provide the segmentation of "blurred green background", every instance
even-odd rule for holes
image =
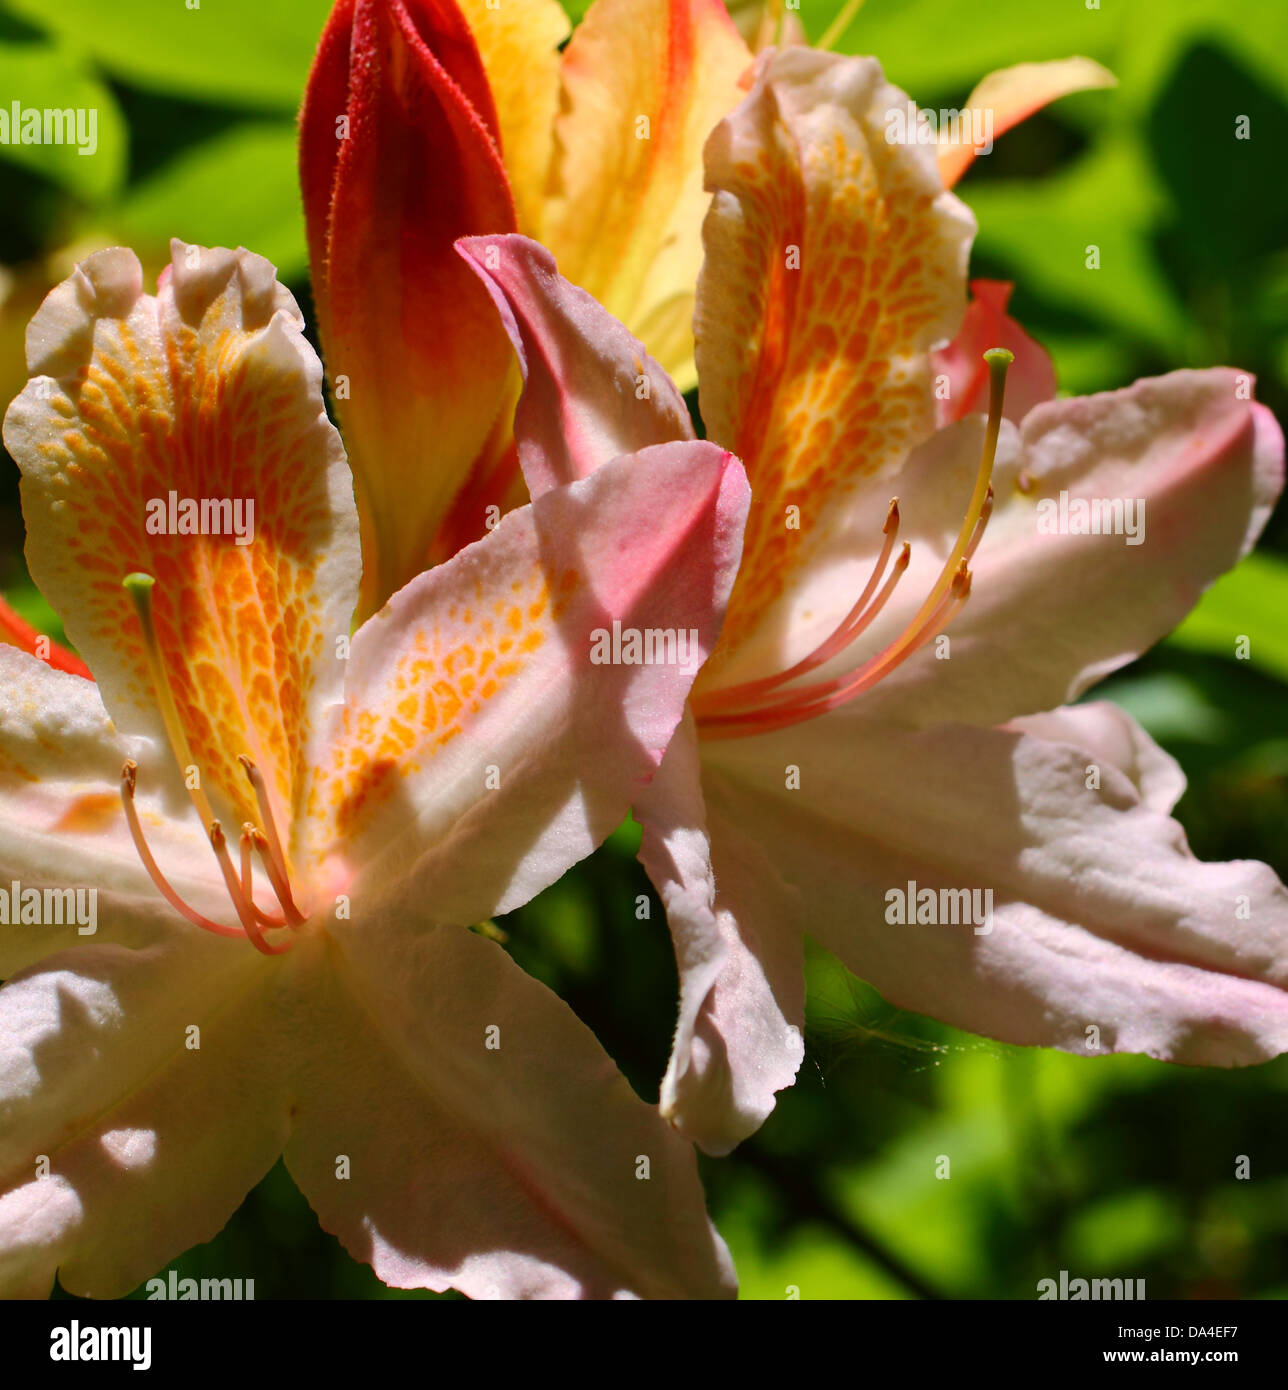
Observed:
[[[1145,1278],[1149,1297],[1288,1297],[1288,1058],[1243,1072],[1190,1071],[1132,1057],[1091,1060],[1000,1046],[893,1010],[821,952],[811,953],[807,1061],[763,1131],[726,1161],[703,1163],[711,1205],[750,1297],[1035,1297],[1037,1280],[1059,1275]],[[958,188],[981,222],[972,273],[1015,280],[1012,311],[1054,354],[1063,390],[1085,394],[1181,366],[1229,363],[1257,373],[1259,397],[1288,420],[1288,7],[1280,0],[1006,0],[868,0],[838,47],[880,56],[890,77],[926,107],[956,106],[987,71],[1019,61],[1088,54],[1118,74],[1118,89],[1072,96],[1003,137]],[[178,1],[0,0],[0,93],[27,106],[97,107],[100,149],[92,159],[46,147],[0,146],[0,388],[6,401],[22,386],[22,329],[42,296],[88,249],[121,241],[135,246],[151,274],[165,261],[168,238],[247,246],[272,258],[309,313],[303,230],[294,170],[294,113],[328,0],[206,0],[197,13]],[[1183,763],[1191,784],[1178,812],[1201,858],[1263,858],[1288,878],[1288,512],[1281,506],[1257,554],[1214,588],[1177,634],[1098,691],[1122,702]],[[661,912],[637,923],[633,896],[650,888],[632,857],[638,833],[628,824],[593,858],[505,924],[514,957],[571,1003],[649,1100],[666,1063],[676,974]],[[254,1278],[257,1297],[397,1297],[323,1233],[279,1164],[216,1240],[177,1261],[180,1275]],[[0,476],[0,588],[31,621],[60,632],[22,569],[16,469]],[[817,37],[841,6],[833,0],[801,0],[805,27]],[[1101,247],[1101,270],[1084,269],[1084,247]],[[1235,660],[1235,638],[1251,637],[1251,659]],[[1249,117],[1251,140],[1235,140],[1236,117]],[[938,1155],[951,1158],[951,1179],[935,1178]],[[1237,1156],[1249,1156],[1251,1179],[1235,1179]]]

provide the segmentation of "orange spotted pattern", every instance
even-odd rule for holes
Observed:
[[[335,639],[320,628],[314,573],[334,522],[317,422],[321,403],[280,343],[271,353],[255,350],[254,333],[242,325],[235,280],[211,298],[195,324],[165,311],[170,299],[140,299],[127,319],[98,321],[94,356],[78,380],[48,402],[57,419],[40,448],[42,468],[23,485],[28,530],[41,532],[42,583],[61,610],[125,725],[119,703],[154,712],[156,704],[136,614],[120,583],[132,571],[151,572],[156,629],[180,716],[205,788],[223,794],[239,818],[259,819],[237,755],[246,752],[259,764],[282,810],[298,804],[312,667]],[[254,504],[254,543],[238,546],[233,535],[148,534],[147,503],[175,491],[178,499],[226,499]]]
[[[807,124],[770,88],[760,87],[724,126],[732,140],[708,146],[708,184],[720,191],[704,230],[707,256],[699,286],[697,329],[702,411],[709,435],[744,460],[753,494],[741,568],[714,663],[725,658],[790,584],[793,574],[844,515],[844,498],[858,481],[893,469],[935,424],[927,350],[965,300],[961,223],[948,222],[906,149],[883,140],[884,104],[856,122],[851,112],[825,121],[816,107]],[[799,508],[799,529],[788,526],[789,507]]]
[[[373,683],[358,682],[343,711],[328,767],[321,769],[310,793],[309,814],[331,827],[329,849],[353,839],[395,795],[402,779],[423,777],[438,751],[467,731],[489,703],[522,673],[526,665],[545,645],[583,581],[575,570],[564,570],[552,586],[543,570],[536,568],[525,578],[514,579],[498,594],[476,578],[468,591],[401,633],[396,650]]]

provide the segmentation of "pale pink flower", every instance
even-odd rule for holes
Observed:
[[[1174,627],[1211,581],[1250,549],[1283,486],[1283,434],[1236,370],[1181,371],[1092,398],[1051,401],[1049,362],[1020,342],[1014,397],[1035,402],[1018,424],[1000,419],[995,459],[971,373],[990,324],[1005,336],[1004,299],[987,287],[957,346],[979,335],[968,356],[942,347],[962,329],[973,216],[945,187],[940,151],[887,139],[888,115],[908,103],[872,60],[793,49],[762,55],[747,99],[714,130],[705,150],[709,211],[695,325],[702,415],[708,435],[743,458],[754,491],[742,563],[722,636],[660,773],[635,808],[645,830],[641,857],[667,907],[682,974],[681,1010],[661,1107],[682,1132],[718,1154],[757,1128],[802,1060],[802,934],[808,932],[895,1004],[1010,1042],[1219,1065],[1256,1062],[1288,1049],[1288,893],[1265,864],[1198,862],[1170,813],[1185,785],[1177,765],[1116,705],[1070,703]],[[614,453],[688,429],[682,400],[621,326],[560,278],[541,249],[512,236],[466,244],[502,306],[528,375],[529,436],[520,454],[532,493],[588,473]],[[1049,534],[1041,522],[1061,497],[1144,502],[1143,544],[1117,534]],[[989,925],[901,925],[886,913],[911,883],[933,896],[992,893]],[[646,406],[631,387],[642,376],[651,383]]]
[[[325,1227],[392,1286],[457,1287],[474,1296],[714,1296],[733,1290],[728,1256],[706,1217],[692,1150],[632,1090],[572,1011],[469,925],[520,905],[602,841],[656,768],[683,712],[694,668],[593,665],[593,633],[613,624],[695,630],[697,662],[712,645],[737,561],[747,488],[739,464],[712,444],[672,443],[620,460],[505,517],[491,535],[405,585],[349,639],[361,568],[351,477],[295,303],[259,256],[176,245],[156,298],[144,293],[138,259],[120,248],[93,255],[47,298],[27,332],[31,382],[7,412],[3,438],[22,469],[29,567],[97,681],[68,674],[0,645],[0,850],[5,890],[96,889],[96,931],[8,919],[0,937],[0,1292],[44,1296],[56,1275],[77,1295],[120,1296],[185,1248],[211,1237],[281,1155]],[[156,500],[172,525],[187,500],[255,504],[252,540],[148,525]]]

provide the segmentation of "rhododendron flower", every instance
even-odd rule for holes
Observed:
[[[873,61],[794,48],[761,56],[748,97],[713,133],[705,151],[710,210],[695,319],[701,410],[708,436],[742,457],[754,490],[743,559],[719,645],[695,686],[690,715],[635,811],[645,830],[641,857],[667,907],[683,978],[680,1016],[661,1106],[681,1131],[715,1153],[727,1151],[761,1122],[801,1061],[802,935],[806,930],[893,1003],[1009,1042],[1223,1065],[1260,1061],[1288,1048],[1288,893],[1264,864],[1197,862],[1170,812],[1185,785],[1179,767],[1112,703],[1069,703],[1174,627],[1207,585],[1253,545],[1283,484],[1283,436],[1242,373],[1186,370],[1086,399],[1048,400],[1054,379],[1044,355],[1016,342],[1014,398],[1034,402],[1017,426],[1002,417],[1000,366],[993,364],[987,426],[973,369],[990,333],[1015,337],[1002,288],[985,285],[963,324],[972,215],[944,186],[933,148],[885,140],[886,115],[907,103]],[[463,247],[501,304],[542,420],[520,452],[532,493],[589,473],[612,454],[686,429],[682,401],[630,334],[559,277],[545,252],[512,236]],[[1143,545],[1112,534],[1049,534],[1039,520],[1062,495],[1085,502],[1140,499],[1148,519]],[[936,902],[991,901],[986,922],[921,914],[924,892]],[[651,383],[644,402],[629,387],[641,375]]]
[[[361,606],[368,613],[422,568],[482,534],[488,515],[524,500],[510,427],[518,387],[508,344],[486,296],[452,249],[459,235],[519,229],[553,246],[564,268],[649,341],[671,371],[692,377],[692,294],[701,260],[702,144],[714,123],[736,103],[750,55],[719,0],[598,0],[561,54],[569,23],[557,0],[460,0],[338,0],[321,39],[301,117],[301,178],[322,344],[356,483],[367,567]]]
[[[703,188],[702,147],[712,129],[745,95],[753,55],[721,0],[594,0],[573,34],[558,0],[337,0],[321,38],[301,116],[300,168],[314,290],[329,377],[355,480],[366,560],[360,610],[368,614],[423,567],[477,538],[491,517],[524,500],[510,427],[518,387],[504,335],[484,296],[452,250],[460,235],[520,231],[548,246],[565,277],[584,288],[631,330],[684,391],[695,385],[692,324],[707,193]],[[1084,58],[1008,69],[981,84],[996,135],[1047,101],[1079,88],[1112,82],[1104,69]],[[945,174],[956,179],[974,156],[974,148],[944,145]]]
[[[47,298],[27,333],[31,381],[6,414],[3,439],[20,466],[30,569],[96,679],[65,674],[10,646],[0,647],[0,862],[24,890],[84,884],[98,893],[95,929],[7,920],[0,943],[0,1292],[43,1296],[56,1276],[75,1294],[117,1296],[219,1228],[280,1155],[327,1229],[388,1283],[497,1295],[719,1295],[733,1287],[726,1252],[707,1220],[692,1151],[630,1088],[573,1013],[469,925],[523,903],[606,837],[658,764],[683,710],[693,675],[676,665],[602,666],[588,660],[594,630],[614,624],[694,630],[699,661],[712,645],[736,565],[747,493],[740,465],[713,444],[671,443],[617,461],[505,518],[492,534],[409,584],[349,639],[360,569],[357,517],[343,448],[322,407],[321,370],[294,302],[259,256],[176,245],[155,297],[144,294],[138,259],[120,248],[93,255]],[[255,501],[253,541],[145,526],[154,498]]]

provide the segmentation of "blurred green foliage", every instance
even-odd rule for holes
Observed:
[[[714,1216],[734,1251],[746,1296],[774,1298],[950,1296],[1034,1298],[1037,1279],[1059,1274],[1145,1277],[1150,1297],[1288,1296],[1288,1059],[1235,1073],[1172,1068],[1133,1056],[1094,1061],[997,1045],[895,1011],[821,952],[810,950],[808,1054],[800,1079],[759,1135],[725,1161],[703,1163]],[[980,219],[972,271],[1016,281],[1012,312],[1053,351],[1063,388],[1077,393],[1121,387],[1140,375],[1227,361],[1259,375],[1258,397],[1288,417],[1288,7],[1279,0],[1058,0],[994,0],[985,8],[952,0],[867,0],[838,47],[880,56],[890,77],[926,107],[957,106],[987,71],[1021,61],[1088,54],[1118,74],[1118,89],[1071,96],[1003,137],[958,189]],[[92,105],[98,112],[98,153],[0,145],[0,261],[9,271],[0,308],[0,383],[8,397],[21,385],[21,326],[77,248],[127,240],[155,271],[171,238],[246,245],[273,258],[307,307],[306,257],[294,168],[294,114],[328,0],[210,0],[194,11],[175,0],[97,0],[0,0],[0,94],[30,106]],[[1258,554],[1213,588],[1177,634],[1099,690],[1128,707],[1185,766],[1191,786],[1178,812],[1200,857],[1261,857],[1288,877],[1288,626],[1288,523],[1281,507]],[[642,1095],[655,1096],[674,1017],[675,969],[659,906],[647,924],[635,921],[634,895],[651,891],[632,855],[638,832],[629,824],[589,861],[505,924],[514,958],[557,990],[596,1031]],[[279,1163],[220,1236],[177,1261],[181,1274],[255,1278],[257,1296],[397,1297],[323,1234]],[[0,481],[0,584],[24,614],[58,636],[60,628],[22,572],[15,470]],[[840,7],[836,0],[801,0],[804,24],[817,37]],[[1238,1154],[1251,1158],[1251,1181],[1235,1180]],[[1100,271],[1084,268],[1089,245],[1100,247]],[[1251,140],[1234,139],[1238,116],[1249,118]],[[951,1179],[935,1178],[940,1154],[951,1157]]]

